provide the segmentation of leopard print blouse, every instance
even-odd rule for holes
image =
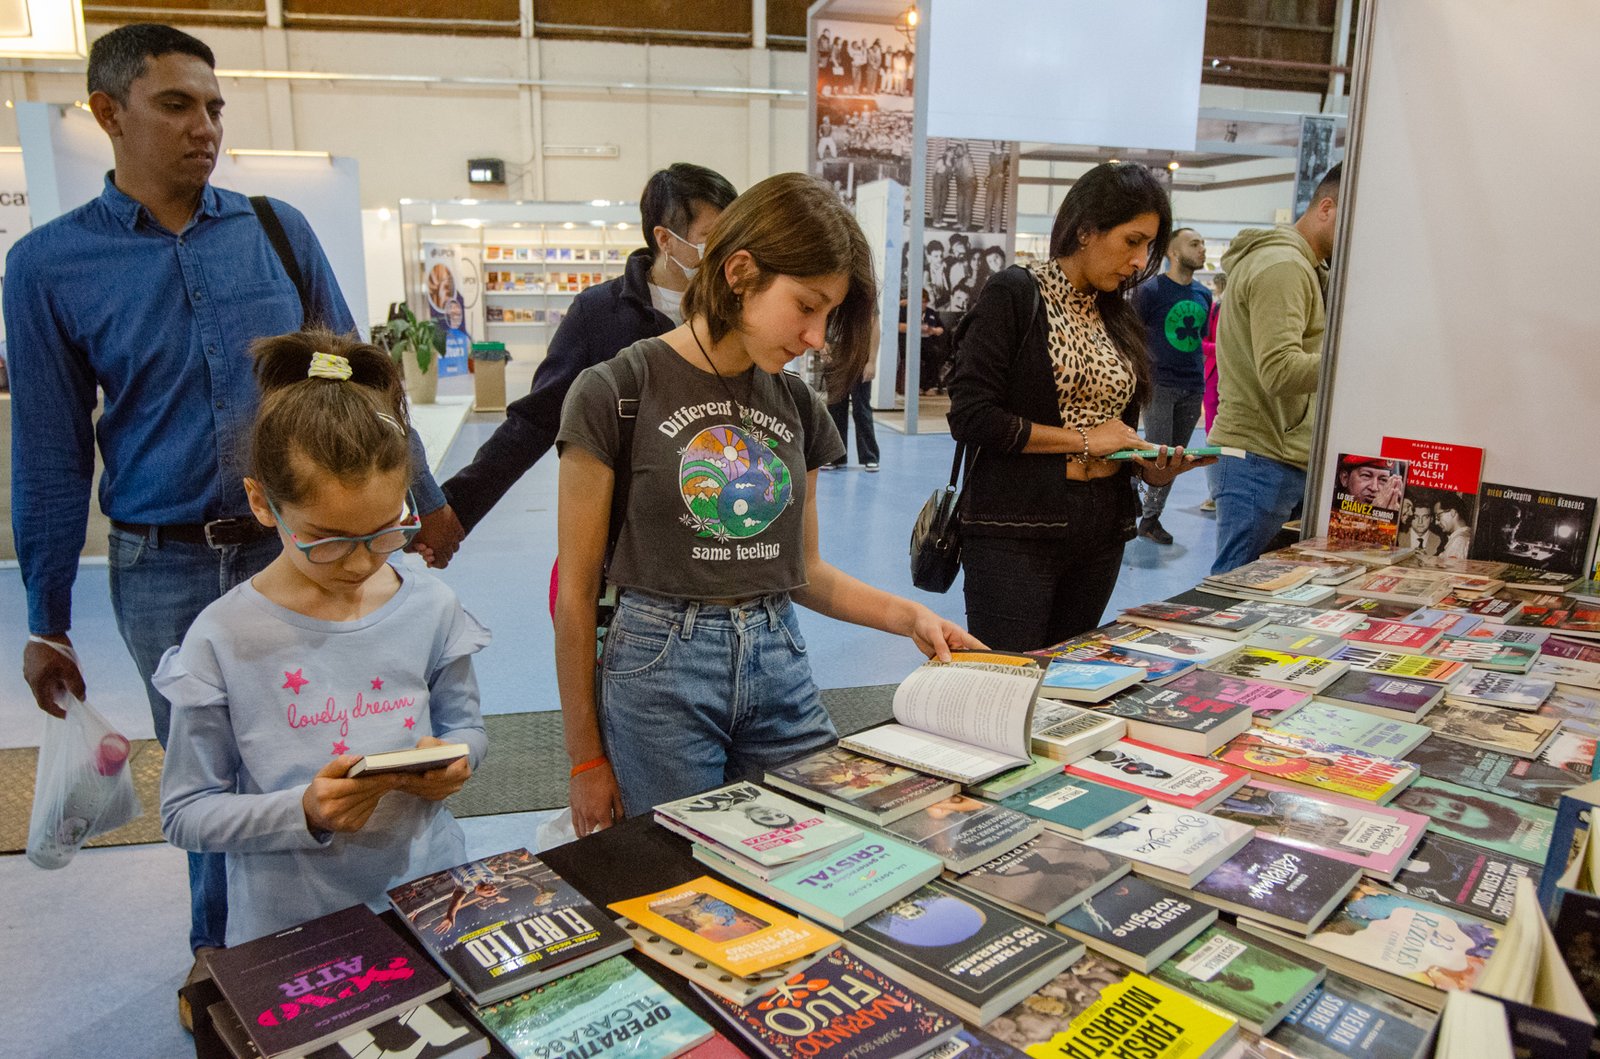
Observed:
[[[1129,364],[1113,344],[1096,305],[1096,292],[1079,292],[1072,286],[1054,259],[1029,265],[1040,288],[1049,328],[1048,343],[1063,424],[1069,427],[1092,427],[1121,416],[1135,392],[1135,377]]]

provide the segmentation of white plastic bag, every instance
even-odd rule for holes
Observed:
[[[93,707],[65,693],[59,701],[66,713],[64,721],[47,716],[39,755],[27,850],[28,860],[43,869],[63,868],[88,839],[121,826],[143,814],[128,766],[130,744]]]

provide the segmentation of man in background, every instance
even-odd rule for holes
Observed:
[[[582,370],[607,360],[639,340],[661,335],[682,323],[681,300],[712,228],[737,193],[722,175],[701,166],[679,162],[652,174],[640,197],[641,226],[647,246],[631,253],[622,275],[579,292],[551,340],[528,395],[508,405],[506,419],[476,453],[472,461],[442,486],[466,532],[470,532],[527,470],[553,445],[567,392]]]
[[[105,466],[98,500],[109,519],[109,585],[117,626],[144,681],[157,740],[166,745],[171,705],[149,682],[159,662],[206,606],[268,565],[280,550],[279,536],[252,516],[242,485],[244,452],[259,400],[249,348],[256,339],[319,325],[344,334],[357,329],[324,253],[301,212],[275,199],[270,205],[300,277],[298,287],[249,199],[209,183],[220,150],[224,104],[210,47],[179,29],[148,23],[121,27],[96,40],[87,70],[88,108],[111,141],[115,164],[99,197],[25,235],[8,255],[4,306],[13,393],[13,527],[27,599],[30,634],[22,670],[40,708],[59,717],[62,692],[83,699],[86,685],[70,640],[72,590],[85,540],[96,440]],[[191,948],[197,956],[224,943],[228,897],[223,853],[189,854]],[[417,540],[439,566],[447,562],[462,536],[413,433],[414,493],[424,526]],[[192,1024],[180,1000],[180,1021]]]
[[[1154,373],[1155,388],[1144,414],[1145,438],[1151,446],[1187,446],[1200,419],[1205,389],[1203,341],[1212,306],[1212,293],[1194,278],[1194,273],[1205,266],[1206,247],[1202,236],[1193,228],[1180,227],[1171,234],[1166,252],[1169,269],[1143,282],[1133,293],[1132,302],[1145,327]],[[1173,538],[1159,521],[1171,486],[1147,487],[1138,534],[1165,546],[1173,543]]]
[[[1324,297],[1327,265],[1333,251],[1341,165],[1336,165],[1320,180],[1307,211],[1292,225],[1240,231],[1221,260],[1229,278],[1228,311],[1220,316],[1217,340],[1217,365],[1221,382],[1218,413],[1210,433],[1210,443],[1246,449],[1246,458],[1220,460],[1217,478],[1217,550],[1211,572],[1225,572],[1258,558],[1299,504],[1304,493],[1325,329]]]

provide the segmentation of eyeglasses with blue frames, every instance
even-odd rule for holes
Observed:
[[[350,556],[358,546],[365,546],[373,555],[386,556],[407,546],[422,528],[412,495],[408,491],[404,519],[400,524],[367,535],[351,537],[329,537],[303,543],[296,533],[287,526],[272,499],[267,497],[269,509],[280,527],[311,563],[322,565],[336,563]]]

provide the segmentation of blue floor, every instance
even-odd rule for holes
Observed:
[[[192,1054],[190,1041],[175,1021],[175,991],[189,967],[183,854],[161,845],[85,851],[63,871],[41,872],[19,855],[0,857],[0,891],[8,896],[3,931],[8,1001],[0,1010],[0,1052],[9,1057],[70,1057],[100,1055],[171,1057]],[[477,657],[484,711],[491,714],[557,707],[547,581],[555,550],[555,460],[547,457],[517,484],[471,536],[444,576],[471,611],[494,631],[495,643]],[[947,477],[953,444],[946,434],[908,437],[880,427],[882,472],[870,475],[858,467],[820,475],[818,498],[824,556],[845,571],[881,587],[918,598],[952,620],[962,620],[961,583],[944,596],[918,593],[910,587],[906,544],[913,518],[930,491]],[[1143,539],[1130,543],[1110,611],[1191,588],[1209,570],[1215,525],[1199,508],[1206,491],[1203,471],[1181,476],[1171,492],[1163,522],[1177,542],[1165,548]],[[75,594],[74,639],[83,658],[92,700],[133,738],[151,735],[148,706],[110,615],[104,566],[84,567]],[[807,613],[803,618],[817,682],[826,688],[901,680],[921,659],[909,641]],[[0,644],[10,645],[0,668],[0,746],[36,745],[41,721],[15,663],[26,635],[22,587],[16,569],[0,569]],[[472,856],[536,842],[535,830],[551,813],[464,820]],[[464,464],[494,424],[468,422],[443,462],[444,477]]]

